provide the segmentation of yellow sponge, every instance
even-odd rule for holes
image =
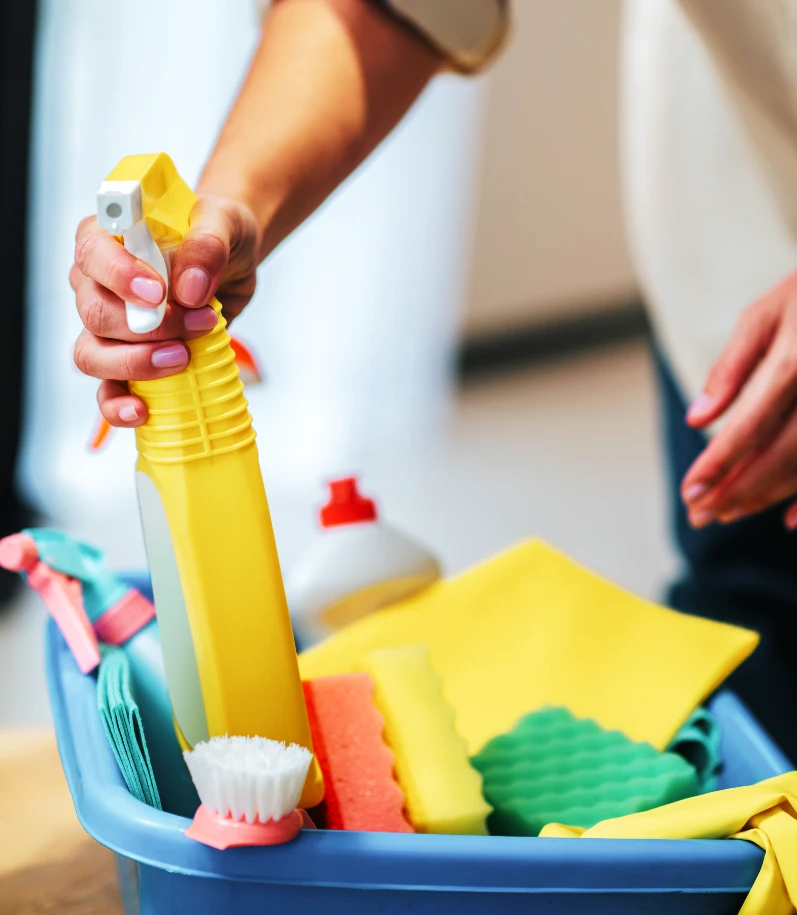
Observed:
[[[465,741],[456,731],[453,711],[443,697],[442,682],[430,664],[428,647],[423,644],[373,652],[368,658],[365,665],[376,685],[375,700],[384,718],[384,736],[395,756],[396,775],[404,791],[407,814],[417,832],[487,835],[486,818],[492,809],[482,797],[482,776],[470,765]]]
[[[458,728],[473,755],[492,737],[510,730],[519,718],[545,705],[567,707],[578,718],[593,718],[606,730],[620,730],[633,740],[664,749],[688,716],[755,647],[758,636],[751,631],[678,613],[642,600],[599,578],[540,541],[531,540],[455,578],[435,584],[411,599],[364,618],[299,658],[303,678],[357,671],[372,650],[421,642],[429,644],[432,664],[443,680],[446,698],[454,708]]]

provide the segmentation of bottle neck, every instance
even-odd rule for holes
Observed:
[[[176,375],[152,381],[131,383],[131,392],[142,398],[149,412],[148,422],[136,430],[137,446],[140,454],[153,463],[185,463],[243,448],[254,441],[255,434],[230,340],[218,300],[214,299],[210,302],[219,316],[218,325],[209,333],[187,343],[192,356],[188,368]]]

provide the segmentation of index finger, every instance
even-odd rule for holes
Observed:
[[[156,307],[163,301],[166,291],[163,279],[154,268],[131,254],[117,241],[97,226],[96,217],[87,217],[81,221],[77,229],[74,259],[79,271],[113,292],[125,301],[148,307]]]
[[[761,449],[771,442],[782,428],[797,403],[797,367],[793,356],[778,342],[756,371],[725,426],[718,433],[692,466],[683,480],[682,491],[687,502],[710,501],[710,490],[716,487],[743,458]]]

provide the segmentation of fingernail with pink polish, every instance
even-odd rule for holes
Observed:
[[[690,406],[687,412],[687,419],[692,420],[699,420],[704,416],[709,414],[716,407],[716,398],[710,396],[706,394],[700,394],[693,402]]]
[[[119,410],[119,417],[123,422],[130,423],[137,421],[139,417],[135,406],[129,404],[121,407]]]
[[[180,301],[189,306],[199,306],[207,303],[210,290],[210,277],[207,271],[200,267],[190,267],[181,274],[176,281],[175,291]]]
[[[689,519],[691,525],[695,528],[701,528],[706,526],[714,520],[714,514],[708,510],[702,510],[690,514]]]
[[[692,503],[697,501],[707,493],[709,487],[704,483],[696,483],[687,488],[683,493],[683,497],[686,503]]]
[[[215,327],[218,321],[218,318],[214,310],[210,307],[204,307],[194,311],[187,311],[184,317],[184,326],[186,330],[191,332],[198,331],[208,331]]]
[[[154,368],[170,368],[185,365],[188,360],[188,355],[185,347],[177,344],[156,349],[152,354],[151,361]]]
[[[152,305],[159,305],[163,300],[164,296],[161,284],[155,280],[145,277],[135,277],[131,282],[130,287],[133,294],[138,298]]]

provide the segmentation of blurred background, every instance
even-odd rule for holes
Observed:
[[[643,595],[657,597],[675,562],[667,537],[655,394],[645,320],[624,236],[618,157],[618,74],[622,25],[621,0],[524,0],[516,5],[512,44],[487,75],[474,79],[439,76],[394,135],[260,270],[258,294],[234,331],[257,352],[267,380],[249,392],[281,559],[288,567],[312,534],[326,479],[355,471],[387,520],[431,546],[452,573],[528,536],[542,536],[577,559]],[[3,254],[12,284],[2,362],[9,423],[2,445],[3,535],[31,521],[69,531],[105,549],[115,567],[140,570],[145,563],[134,489],[132,434],[117,430],[99,455],[86,450],[97,418],[94,383],[74,369],[71,349],[80,327],[67,281],[77,221],[93,209],[97,184],[124,154],[166,149],[189,183],[197,179],[259,34],[258,10],[253,0],[139,0],[134,7],[114,0],[42,0],[4,8],[5,111],[18,143],[4,143],[6,185],[3,225],[14,227]],[[3,573],[5,604],[0,614],[0,725],[45,723],[49,716],[40,651],[44,609]]]

